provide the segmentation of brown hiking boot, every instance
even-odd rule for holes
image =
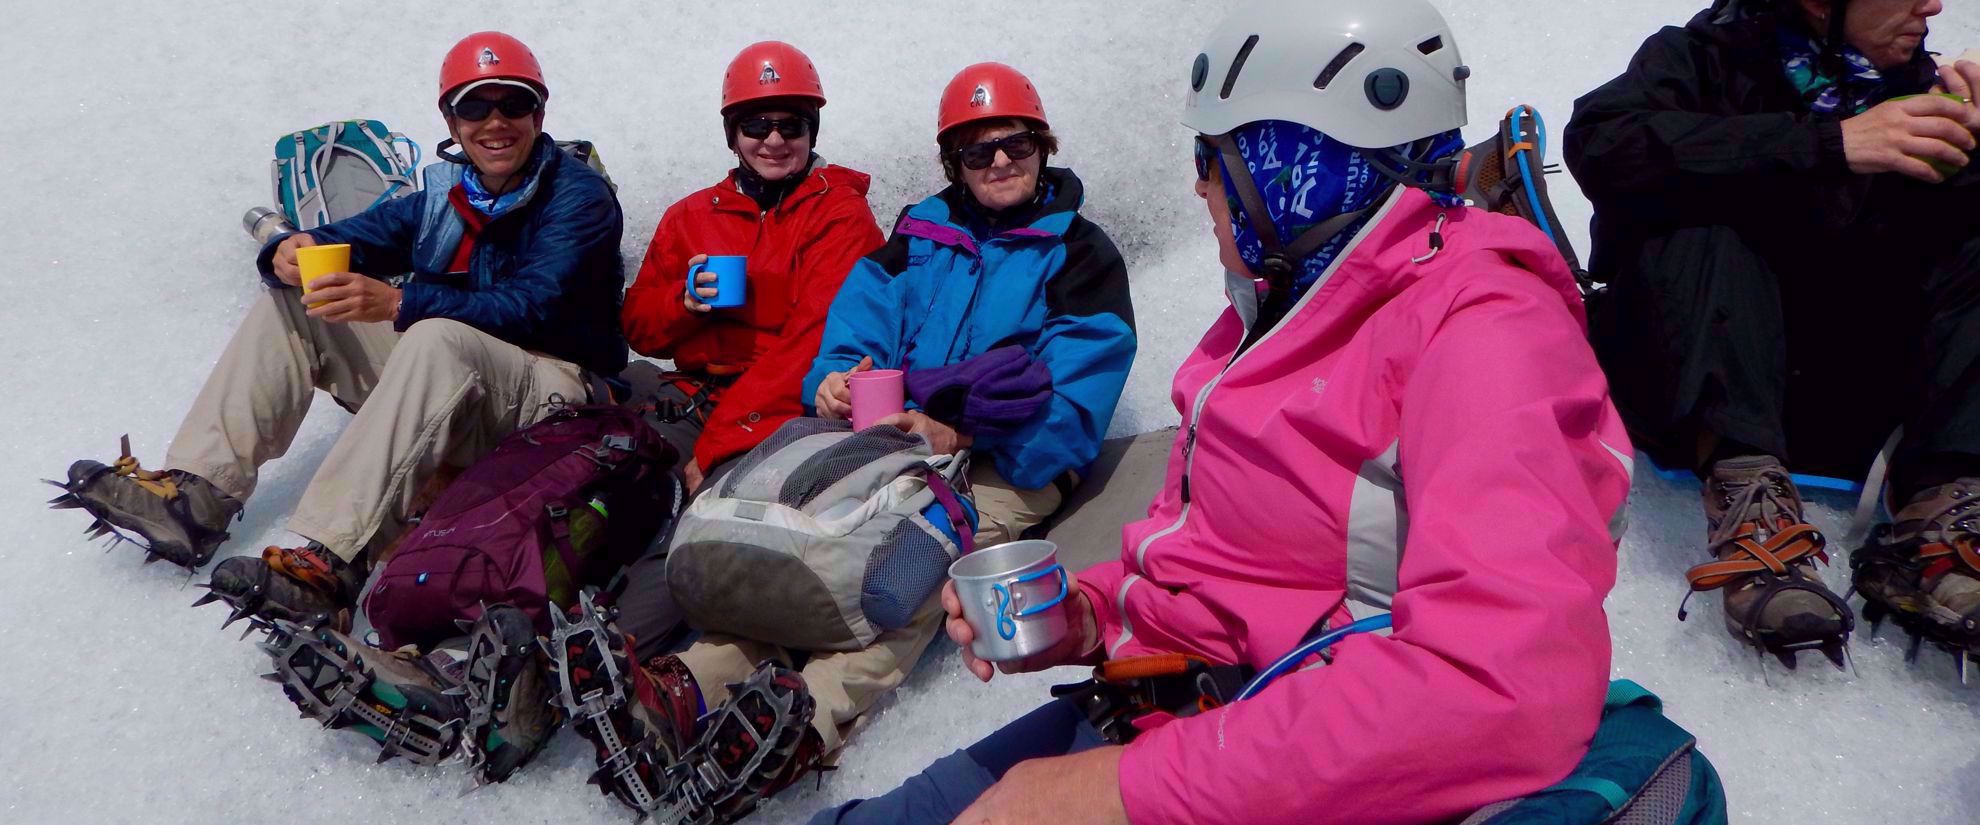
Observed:
[[[1892,524],[1853,557],[1855,585],[1869,603],[1865,612],[1874,622],[1894,612],[1909,630],[1954,647],[1971,648],[1980,643],[1980,543],[1980,478],[1963,478],[1918,492],[1895,516]]]
[[[48,482],[66,491],[48,503],[55,509],[84,509],[96,518],[88,530],[91,538],[113,535],[147,549],[146,564],[162,559],[192,570],[206,564],[229,535],[225,528],[241,511],[243,505],[198,476],[178,470],[152,471],[143,469],[130,453],[128,436],[121,439],[122,454],[112,465],[84,459],[70,465],[66,482]],[[131,540],[120,530],[136,533],[143,541]]]
[[[222,628],[250,615],[265,622],[275,620],[305,624],[320,620],[339,630],[349,632],[352,614],[368,573],[362,565],[345,561],[313,541],[296,548],[266,547],[260,557],[238,556],[224,560],[214,568],[206,588],[210,591],[192,604],[196,607],[223,600],[233,609]]]
[[[1708,525],[1708,548],[1716,560],[1695,566],[1687,574],[1693,593],[1724,588],[1725,626],[1736,639],[1775,655],[1792,670],[1795,651],[1819,648],[1839,668],[1844,666],[1843,646],[1853,628],[1853,617],[1845,603],[1822,582],[1816,564],[1828,562],[1825,537],[1805,520],[1801,498],[1786,469],[1772,456],[1745,456],[1717,461],[1702,489]]]

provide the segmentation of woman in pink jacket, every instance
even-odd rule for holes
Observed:
[[[1263,670],[1318,630],[1389,612],[1393,633],[1352,635],[1250,698],[1151,695],[1165,709],[1120,714],[1122,696],[1098,692],[1056,700],[878,797],[824,813],[815,822],[1438,823],[1555,783],[1579,762],[1600,719],[1611,660],[1603,600],[1613,583],[1632,452],[1585,337],[1582,307],[1571,274],[1546,235],[1519,219],[1467,208],[1448,193],[1464,115],[1464,69],[1449,28],[1426,0],[1263,1],[1232,12],[1197,58],[1184,122],[1198,132],[1198,186],[1215,226],[1232,303],[1176,373],[1173,396],[1183,419],[1163,487],[1144,520],[1127,525],[1121,559],[1079,573],[1073,634],[1057,648],[1006,670],[1104,662],[1115,677],[1150,654],[1186,654],[1191,682]],[[974,635],[948,590],[949,632],[980,679],[994,671],[967,653]]]

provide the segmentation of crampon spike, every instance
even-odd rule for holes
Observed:
[[[1832,641],[1822,645],[1820,649],[1824,656],[1835,666],[1837,670],[1847,672],[1848,668],[1846,653],[1846,645],[1839,641]]]
[[[200,585],[209,591],[197,599],[191,606],[194,607],[200,607],[218,601],[222,600],[222,596],[213,591],[210,585]]]
[[[71,494],[66,493],[46,502],[50,509],[62,510],[73,509],[79,509],[84,506],[81,500]]]
[[[1915,666],[1920,652],[1923,641],[1923,636],[1913,632],[1910,636],[1910,642],[1905,657],[1907,665]]]
[[[271,673],[260,674],[259,677],[261,680],[279,684],[286,684],[286,680],[278,673],[271,672]]]

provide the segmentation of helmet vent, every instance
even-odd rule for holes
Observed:
[[[1255,34],[1248,37],[1234,59],[1224,81],[1219,94],[1219,99],[1228,99],[1233,91],[1236,82],[1248,57],[1259,40],[1259,36]]]
[[[1319,90],[1325,90],[1346,66],[1367,48],[1359,43],[1351,43],[1331,60],[1314,81],[1314,87]]]
[[[1433,36],[1417,45],[1417,50],[1422,54],[1427,56],[1435,53],[1443,48],[1443,42],[1441,36]]]

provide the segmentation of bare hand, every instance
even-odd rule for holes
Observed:
[[[971,446],[974,437],[958,433],[953,427],[919,411],[915,410],[887,416],[873,422],[873,426],[894,426],[905,432],[922,436],[930,445],[933,452],[938,455],[951,455],[961,449]]]
[[[1972,114],[1972,106],[1939,95],[1925,95],[1898,101],[1887,101],[1842,122],[1845,152],[1850,170],[1859,174],[1895,172],[1937,184],[1945,179],[1935,164],[1955,170],[1965,168],[1976,145],[1975,133],[1964,125]]]
[[[1980,135],[1980,104],[1975,103],[1975,92],[1980,90],[1980,64],[1969,60],[1960,60],[1953,64],[1941,67],[1939,73],[1941,80],[1940,88],[1967,101],[1965,107],[1965,117],[1960,123],[1970,131]]]
[[[699,298],[715,298],[719,293],[719,289],[711,285],[718,281],[715,273],[704,270],[695,275],[695,289],[683,291],[683,305],[688,311],[705,313],[712,311],[712,307]],[[690,267],[706,262],[709,256],[705,254],[698,254],[687,260]]]
[[[690,460],[683,469],[686,496],[692,497],[697,491],[704,481],[704,476],[696,461]]]
[[[1028,760],[1018,763],[953,821],[952,825],[1030,825],[1034,823],[1052,823],[1056,825],[1125,825],[1128,821],[1119,786],[1119,765],[1124,748],[1120,746],[1105,746],[1063,756]]]
[[[970,649],[975,637],[974,630],[963,617],[962,606],[952,581],[945,582],[941,594],[941,602],[946,614],[945,632],[961,648],[965,667],[981,681],[989,682],[997,670],[1006,673],[1033,672],[1063,665],[1080,663],[1086,651],[1097,649],[1098,632],[1097,621],[1092,605],[1069,572],[1067,604],[1071,613],[1069,624],[1071,631],[1059,644],[1030,657],[1010,662],[997,663],[993,669],[992,663],[977,658]]]
[[[272,268],[277,279],[288,286],[301,286],[301,275],[296,252],[300,248],[318,245],[310,234],[299,232],[288,236],[279,243],[272,258]]]
[[[849,419],[851,412],[851,396],[847,380],[851,374],[872,369],[873,361],[871,357],[863,357],[861,361],[849,371],[829,373],[822,381],[814,397],[814,408],[820,417],[830,420],[840,420]]]
[[[322,275],[312,280],[303,301],[310,307],[307,312],[309,316],[336,323],[392,321],[396,318],[401,291],[381,281],[357,273],[342,272]]]

